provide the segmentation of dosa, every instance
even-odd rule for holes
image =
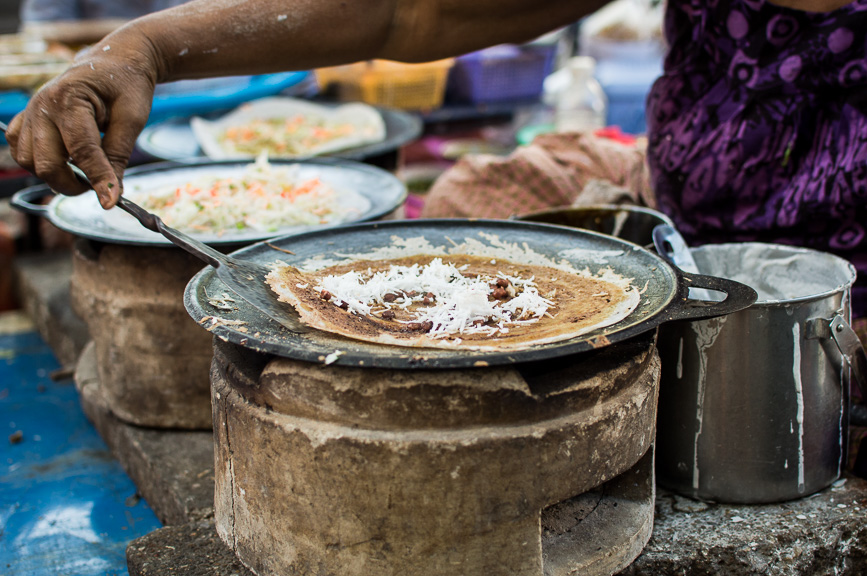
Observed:
[[[612,280],[591,275],[575,274],[557,268],[465,255],[432,256],[416,255],[384,260],[362,260],[326,267],[312,272],[285,265],[277,266],[267,277],[267,282],[280,300],[294,306],[303,322],[317,329],[354,339],[396,346],[460,349],[484,351],[523,350],[534,346],[575,338],[601,327],[609,326],[628,316],[638,305],[640,297],[628,279]]]

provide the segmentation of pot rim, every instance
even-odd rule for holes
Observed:
[[[747,309],[752,309],[760,307],[780,308],[822,300],[840,293],[848,294],[857,279],[857,270],[851,262],[832,253],[805,247],[782,244],[758,242],[732,242],[730,243],[722,243],[706,244],[690,248],[691,252],[712,251],[718,249],[734,247],[743,250],[749,247],[765,247],[776,250],[805,254],[811,254],[834,261],[848,270],[849,277],[847,281],[827,290],[813,294],[791,298],[758,300]],[[711,273],[716,276],[722,276],[715,271],[707,272],[702,270],[701,273]]]

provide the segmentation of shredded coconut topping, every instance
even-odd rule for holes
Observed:
[[[461,334],[483,333],[491,335],[508,333],[510,326],[536,322],[556,304],[539,294],[532,277],[528,279],[500,273],[496,276],[464,276],[467,264],[460,267],[436,257],[428,265],[392,266],[386,271],[375,272],[371,270],[324,276],[314,288],[322,293],[328,292],[331,304],[345,307],[350,313],[381,316],[387,310],[407,310],[412,304],[420,305],[411,313],[412,319],[399,322],[427,324],[429,336],[440,338]],[[498,279],[506,280],[508,297],[500,299],[492,297],[492,286],[496,285]]]

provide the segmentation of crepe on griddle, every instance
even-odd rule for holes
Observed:
[[[361,260],[331,266],[312,272],[285,265],[275,267],[266,280],[281,301],[294,306],[304,323],[317,329],[358,340],[398,346],[493,351],[522,350],[533,346],[570,339],[622,320],[637,306],[639,297],[628,279],[616,279],[573,273],[553,267],[517,263],[474,256],[453,254],[448,256],[413,256],[383,260]],[[473,287],[449,292],[442,279],[451,274],[450,283],[459,282]],[[362,302],[354,296],[347,296],[346,287],[355,292],[366,290],[374,295]],[[434,283],[417,280],[432,276],[437,277]],[[402,281],[393,280],[404,271],[408,271]],[[459,281],[447,270],[458,271]],[[403,281],[403,289],[394,288]],[[336,285],[342,288],[327,290]]]

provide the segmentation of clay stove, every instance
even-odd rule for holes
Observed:
[[[132,246],[78,239],[73,250],[73,274],[71,280],[71,294],[74,310],[87,323],[96,354],[100,387],[112,413],[123,421],[140,426],[189,429],[211,429],[209,370],[212,353],[212,337],[190,318],[183,305],[183,293],[188,280],[203,267],[201,261],[176,247]]]
[[[635,560],[651,535],[653,512],[652,446],[660,370],[654,331],[603,349],[543,362],[474,369],[410,370],[329,366],[269,355],[216,339],[211,373],[216,475],[215,511],[218,534],[256,574],[530,576],[613,574]],[[605,505],[600,485],[615,490],[650,493],[644,504]]]

